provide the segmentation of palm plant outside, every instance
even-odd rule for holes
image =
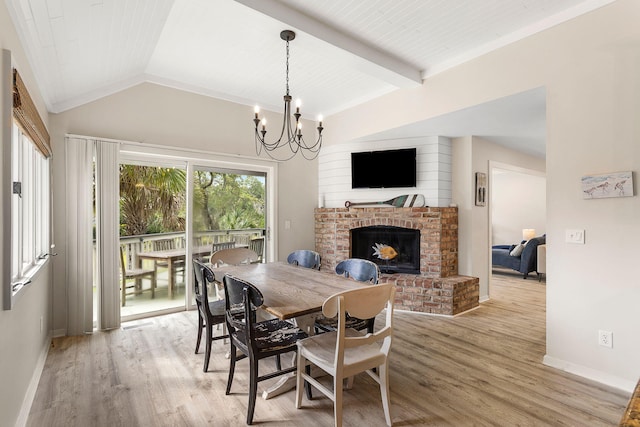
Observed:
[[[185,231],[186,205],[186,172],[182,169],[145,166],[125,164],[120,166],[120,235],[124,236],[181,231]],[[263,177],[249,175],[231,174],[206,171],[196,171],[194,178],[194,230],[228,230],[250,228],[264,228],[265,190]]]

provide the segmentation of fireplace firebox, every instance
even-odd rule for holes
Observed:
[[[382,273],[397,273],[420,274],[420,230],[392,226],[367,226],[350,230],[350,240],[351,256],[355,258],[361,258],[369,260],[377,264]]]

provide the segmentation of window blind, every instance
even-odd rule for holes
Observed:
[[[50,142],[50,137],[46,128],[29,93],[26,88],[17,70],[13,68],[13,114],[16,121],[23,131],[34,143],[37,149],[46,157],[51,157],[52,153]]]

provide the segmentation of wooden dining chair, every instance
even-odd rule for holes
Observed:
[[[192,260],[194,273],[194,291],[198,314],[198,324],[197,339],[195,353],[197,354],[200,346],[203,328],[206,331],[205,336],[206,344],[203,371],[207,373],[210,360],[212,342],[216,340],[227,338],[226,328],[223,328],[223,334],[214,336],[213,331],[213,325],[225,325],[225,301],[219,298],[209,299],[209,284],[212,290],[217,289],[215,282],[215,276],[213,271],[206,265],[195,259]]]
[[[224,249],[216,251],[211,255],[210,262],[214,267],[218,267],[222,265],[238,265],[258,262],[259,258],[255,251],[247,248],[232,248],[230,249]]]
[[[367,282],[371,284],[378,284],[379,270],[376,264],[368,260],[355,258],[351,258],[338,263],[335,269],[335,273],[362,282]],[[372,333],[374,329],[375,317],[366,319],[352,316],[351,313],[347,313],[347,327],[359,330],[367,329],[368,333]],[[332,319],[325,316],[319,316],[315,322],[315,329],[319,332],[324,332],[336,330],[338,321],[337,317]]]
[[[322,311],[325,317],[338,317],[338,327],[336,331],[309,337],[298,342],[296,408],[301,408],[302,402],[303,383],[307,382],[331,399],[334,403],[334,425],[338,427],[342,426],[343,380],[365,371],[379,384],[386,424],[391,427],[388,358],[393,336],[393,310],[395,287],[391,284],[382,284],[376,286],[364,287],[338,293],[325,300]],[[367,318],[374,317],[386,307],[385,325],[378,332],[365,334],[347,327],[346,320],[347,311],[358,317]],[[333,390],[329,389],[309,374],[309,363],[318,367],[333,377]]]
[[[248,357],[250,374],[249,387],[249,398],[246,423],[250,425],[253,420],[257,390],[257,383],[269,379],[288,373],[295,372],[296,366],[282,369],[279,362],[279,355],[297,350],[296,342],[301,339],[307,337],[306,333],[291,323],[276,318],[258,322],[256,318],[256,310],[263,305],[264,298],[259,289],[250,283],[227,274],[224,278],[226,322],[231,342],[229,375],[225,394],[230,395],[236,361]],[[265,375],[259,376],[259,360],[273,356],[278,357],[275,371]],[[241,351],[241,355],[237,356],[237,350]]]
[[[294,265],[298,265],[306,268],[310,268],[320,270],[321,262],[320,253],[310,250],[296,250],[288,255],[287,260],[288,263]]]
[[[119,247],[120,252],[121,280],[121,304],[124,308],[126,304],[126,295],[136,295],[149,290],[153,299],[155,297],[156,277],[156,273],[155,269],[145,269],[128,267],[127,264],[122,246]],[[146,278],[150,280],[150,289],[142,289],[142,279]],[[135,279],[134,285],[127,285],[127,281],[131,279]],[[133,291],[127,293],[127,289],[133,289]]]
[[[264,235],[260,237],[254,238],[250,240],[248,245],[249,249],[253,250],[258,256],[258,262],[263,262],[264,256],[264,252],[265,240]]]

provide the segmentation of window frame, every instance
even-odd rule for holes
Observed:
[[[11,310],[23,292],[48,261],[51,238],[51,153],[48,135],[40,117],[36,118],[37,137],[44,148],[39,147],[21,126],[29,123],[37,112],[18,74],[20,103],[19,110],[15,109],[16,72],[13,66],[11,52],[3,48],[0,60],[0,98],[1,150],[3,161],[0,178],[2,207],[0,218],[2,223],[2,256],[0,262],[0,277],[2,281],[3,306],[4,310]],[[16,110],[21,119],[16,119]],[[18,188],[13,183],[20,183]]]

